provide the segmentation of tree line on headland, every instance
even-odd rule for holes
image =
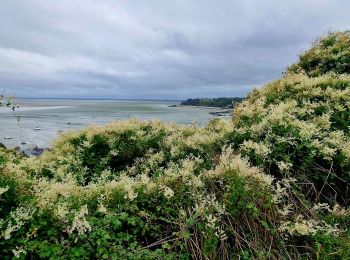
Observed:
[[[190,98],[180,103],[181,105],[190,106],[204,106],[211,107],[228,108],[232,108],[235,104],[240,102],[244,100],[244,98],[242,97],[222,97],[218,98]]]

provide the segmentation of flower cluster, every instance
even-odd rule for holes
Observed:
[[[67,228],[68,235],[74,232],[75,231],[80,235],[85,234],[83,233],[89,232],[91,231],[91,227],[88,221],[86,220],[85,215],[89,214],[88,213],[88,210],[87,205],[82,206],[79,211],[75,214],[73,222],[71,226]]]

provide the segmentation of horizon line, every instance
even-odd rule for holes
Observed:
[[[128,101],[183,101],[183,99],[156,99],[138,98],[101,98],[83,97],[16,97],[14,98],[21,99],[39,99],[66,100],[109,100]]]
[[[217,97],[213,98],[203,97],[195,97],[180,99],[169,99],[163,98],[165,99],[149,98],[106,98],[100,97],[102,98],[84,97],[21,97],[17,96],[14,98],[19,99],[43,99],[62,100],[104,100],[109,101],[107,100],[124,101],[167,101],[178,102],[185,101],[189,99],[204,99],[209,98],[207,99],[226,98],[236,98],[238,97]],[[238,98],[243,98],[244,97],[240,97]]]

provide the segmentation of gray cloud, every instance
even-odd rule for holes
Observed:
[[[158,0],[150,1],[78,0],[2,0],[0,4],[0,88],[5,88],[13,95],[29,97],[64,97],[159,98],[180,99],[189,97],[222,96],[237,96],[244,95],[254,86],[260,86],[270,80],[279,76],[286,67],[297,59],[298,53],[307,48],[315,37],[330,30],[342,30],[350,28],[348,13],[350,6],[350,1],[324,0],[266,1],[252,0],[240,1],[222,0],[212,1],[184,0],[168,1]]]

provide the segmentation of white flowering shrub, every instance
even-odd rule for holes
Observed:
[[[344,32],[330,32],[326,35],[319,38],[314,42],[312,48],[301,54],[298,62],[290,67],[287,71],[294,72],[304,72],[308,75],[312,77],[316,77],[324,74],[330,72],[335,72],[338,74],[350,73],[350,31],[346,31]]]
[[[237,127],[237,131],[231,134],[230,139],[250,160],[255,165],[263,166],[266,171],[277,178],[282,178],[286,176],[293,176],[304,182],[310,182],[314,187],[313,195],[324,201],[331,202],[335,197],[347,205],[350,197],[347,187],[350,180],[349,170],[350,164],[350,75],[344,75],[329,74],[314,78],[310,78],[303,74],[287,74],[282,79],[271,82],[260,90],[253,91],[247,100],[237,107],[234,112],[233,119],[234,123]]]
[[[232,243],[237,239],[242,243],[241,247],[251,250],[250,245],[243,240],[252,225],[263,234],[253,239],[261,252],[267,250],[268,241],[273,241],[274,235],[266,232],[260,222],[270,222],[268,215],[273,215],[272,186],[273,179],[257,168],[250,166],[247,160],[240,157],[229,147],[225,147],[215,161],[209,160],[206,153],[196,156],[192,155],[182,158],[176,156],[172,159],[164,159],[159,151],[152,156],[148,153],[144,155],[145,159],[137,157],[134,164],[121,171],[112,170],[101,173],[101,178],[87,183],[81,181],[72,174],[47,176],[41,169],[48,166],[48,158],[52,158],[49,151],[45,156],[34,159],[30,158],[22,160],[18,168],[15,161],[8,162],[4,174],[14,177],[16,188],[23,196],[22,201],[30,205],[30,211],[25,211],[22,205],[13,205],[8,215],[4,216],[0,229],[4,238],[0,241],[0,254],[4,256],[22,254],[27,256],[44,258],[49,257],[122,258],[144,258],[165,257],[175,259],[180,255],[184,257],[195,256],[202,258],[216,255],[223,258],[233,256],[238,253]],[[134,128],[143,127],[146,122],[133,122]],[[216,252],[220,245],[225,245],[227,252]],[[277,228],[278,224],[274,219],[270,224]],[[6,195],[8,186],[0,190]],[[19,175],[19,168],[28,173]],[[151,168],[141,167],[141,161]],[[57,162],[53,162],[57,170],[59,170]],[[61,167],[66,167],[64,162]]]
[[[206,158],[206,163],[210,163],[215,154],[220,152],[222,140],[226,133],[232,130],[231,124],[223,120],[212,122],[209,126],[204,128],[193,125],[189,126],[184,126],[162,123],[158,121],[143,122],[135,119],[125,121],[115,122],[105,126],[92,126],[83,131],[64,134],[56,142],[52,151],[43,154],[41,158],[34,163],[33,173],[38,175],[57,180],[72,178],[83,186],[91,182],[98,182],[101,178],[112,179],[126,172],[131,176],[141,172],[149,175],[158,174],[159,168],[169,163],[178,161],[189,156],[202,156]]]

